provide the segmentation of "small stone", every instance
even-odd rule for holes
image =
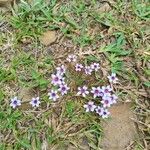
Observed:
[[[107,120],[102,123],[104,135],[101,142],[101,146],[103,149],[104,150],[122,150],[124,149],[131,143],[135,140],[138,140],[138,134],[134,123],[131,119],[131,118],[135,118],[135,116],[131,109],[131,103],[121,103],[111,107],[109,110],[111,114],[111,118]]]
[[[30,108],[31,107],[29,103],[34,96],[35,98],[35,94],[33,90],[29,88],[23,88],[19,90],[18,97],[21,101],[22,103],[21,108],[22,110],[26,110]]]
[[[21,98],[23,102],[29,101],[33,98],[31,97],[34,97],[34,93],[32,89],[28,88],[23,88],[19,90],[18,98],[19,96],[20,100]]]
[[[46,46],[48,46],[55,42],[56,40],[56,32],[54,31],[47,31],[43,33],[43,34],[39,39],[42,44]]]

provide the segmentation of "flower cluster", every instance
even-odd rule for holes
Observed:
[[[83,66],[83,64],[76,63],[78,64],[75,65],[75,69],[77,72],[84,71],[86,75],[92,75],[90,74],[94,71],[98,71],[100,68],[100,67],[99,63],[93,62],[95,63],[90,64],[92,65],[87,66]],[[69,55],[67,58],[67,61],[70,62],[76,62],[77,60],[77,56],[73,55]]]
[[[75,66],[75,70],[78,72],[84,71],[86,75],[91,75],[93,71],[97,71],[96,72],[100,69],[100,67],[99,63],[93,63],[89,66],[84,66],[81,64],[77,63]]]
[[[50,99],[54,101],[56,101],[59,97],[58,92],[60,92],[62,96],[68,93],[69,88],[70,89],[66,83],[65,82],[65,75],[66,69],[64,65],[60,65],[62,66],[56,68],[57,72],[56,70],[56,73],[51,75],[51,83],[54,87],[55,85],[55,90],[52,89],[48,94],[49,98]],[[69,58],[74,61],[75,58],[71,57]]]
[[[94,97],[91,99],[96,99],[97,97],[98,102],[99,102],[101,103],[97,106],[95,105],[93,101],[89,101],[88,103],[84,105],[84,107],[86,110],[86,112],[92,111],[90,112],[97,111],[95,112],[103,118],[107,118],[109,115],[110,114],[107,109],[108,108],[113,104],[115,104],[117,99],[119,98],[114,94],[113,94],[112,89],[109,84],[108,86],[96,87],[92,87],[91,90],[88,90],[88,87],[84,86],[82,87],[78,87],[78,90],[77,95],[81,95],[81,96],[85,97],[89,94],[90,94]]]
[[[112,86],[109,85],[100,87],[101,86],[95,87],[90,88],[92,89],[88,89],[88,87],[84,85],[84,86],[78,88],[77,96],[81,96],[85,97],[90,94],[94,95],[92,99],[98,99],[98,103],[99,102],[101,103],[97,106],[95,105],[93,101],[89,101],[88,103],[84,105],[84,107],[86,110],[86,112],[94,112],[94,111],[100,116],[103,118],[107,118],[108,117],[110,113],[107,108],[111,106],[112,104],[116,103],[117,98],[118,98],[113,92]],[[97,71],[96,72],[100,69],[100,64],[95,62],[88,66],[84,66],[81,64],[77,63],[75,66],[75,70],[78,71],[84,71],[86,75],[91,75],[93,71]],[[115,73],[110,74],[112,75],[107,76],[108,79],[111,85],[114,83],[117,83],[118,79]]]
[[[56,70],[56,73],[51,75],[51,84],[54,86],[55,90],[53,89],[52,88],[48,94],[49,98],[49,99],[55,101],[60,97],[58,93],[59,91],[62,96],[68,93],[69,88],[70,89],[65,82],[65,77],[64,77],[66,70],[65,66],[64,65],[60,65],[62,66],[56,68],[57,72]],[[10,106],[14,108],[16,108],[16,107],[21,105],[21,101],[16,97],[15,97],[12,99],[11,100]],[[34,98],[31,98],[33,99],[29,102],[32,106],[33,107],[39,107],[39,106],[41,102],[40,103],[40,98],[38,97]]]
[[[85,97],[89,95],[93,96],[92,97],[90,101],[85,104],[84,107],[86,110],[86,112],[95,112],[100,116],[103,118],[107,118],[108,117],[110,113],[108,110],[109,107],[113,104],[115,104],[118,98],[113,92],[113,84],[116,83],[117,83],[118,79],[115,73],[110,74],[112,75],[107,76],[107,77],[109,81],[110,85],[100,87],[100,86],[95,87],[91,87],[91,89],[90,89],[85,85],[78,87],[77,96],[80,96]],[[48,96],[50,100],[55,101],[66,94],[67,94],[70,88],[67,84],[66,81],[65,72],[66,74],[66,67],[63,65],[60,66],[56,68],[56,72],[51,75],[51,81],[52,89],[49,91]],[[90,76],[93,71],[98,71],[100,68],[100,64],[95,62],[87,66],[85,66],[81,64],[77,63],[75,65],[75,70],[78,71],[84,71],[85,74]],[[16,97],[14,97],[11,101],[10,105],[12,108],[16,108],[16,107],[21,105],[21,100],[20,100]],[[32,107],[39,107],[40,103],[40,98],[38,97],[34,97],[36,98],[32,98],[30,102],[29,102]],[[77,61],[77,57],[74,55],[70,55],[67,57],[67,61],[70,62],[75,62]],[[96,100],[96,102],[92,101],[92,100]]]

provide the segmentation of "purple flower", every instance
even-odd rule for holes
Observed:
[[[83,65],[81,64],[76,64],[75,67],[76,72],[77,71],[81,71],[83,67]]]
[[[76,62],[77,58],[77,56],[72,54],[70,55],[68,55],[67,60],[69,62]]]
[[[119,78],[117,78],[115,73],[113,73],[110,75],[106,77],[108,78],[110,83],[117,83],[118,79]]]
[[[93,93],[93,97],[95,98],[101,96],[103,94],[101,89],[99,88],[101,87],[92,87],[91,93]]]
[[[59,97],[56,90],[50,90],[52,91],[48,93],[49,99],[53,99],[51,100],[56,101]]]
[[[51,83],[54,85],[60,85],[62,83],[62,79],[63,80],[61,75],[58,74],[54,75],[56,74],[52,74],[51,77],[52,78]]]
[[[111,89],[110,85],[106,86],[102,86],[102,90],[104,94],[104,95],[109,94],[110,94],[111,90],[112,92],[112,87]]]
[[[97,108],[95,110],[98,115],[102,116],[103,114],[104,108],[99,106],[97,106]]]
[[[10,105],[12,108],[16,108],[16,107],[21,105],[21,101],[16,97],[15,97],[11,99],[11,101]]]
[[[105,94],[103,90],[101,88],[99,92],[100,97],[103,97]]]
[[[57,72],[57,74],[62,76],[63,75],[65,74],[66,69],[64,65],[60,65],[62,66],[56,68]]]
[[[108,96],[104,96],[101,102],[102,103],[104,108],[109,107],[111,106],[112,102],[110,97]]]
[[[89,111],[93,112],[95,110],[96,106],[95,104],[94,106],[94,102],[90,101],[88,103],[84,105],[84,107],[86,110],[86,112],[91,112]]]
[[[101,68],[100,67],[99,63],[92,63],[91,66],[92,69],[96,71],[99,71],[97,70]]]
[[[92,71],[93,71],[91,67],[89,66],[85,66],[85,70],[84,68],[85,72],[85,74],[90,75],[91,75]]]
[[[112,104],[118,103],[115,101],[119,98],[114,94],[113,93],[110,97],[111,101],[111,105]]]
[[[61,93],[62,95],[67,94],[67,93],[70,88],[66,85],[68,84],[64,84],[60,85],[60,88],[58,89]]]
[[[31,102],[29,103],[33,106],[31,107],[39,107],[40,102],[41,103],[39,99],[39,97],[35,97],[37,98],[32,98]]]
[[[109,110],[105,109],[103,111],[102,118],[108,118],[110,114],[111,113],[107,111]]]
[[[85,86],[81,87],[78,87],[78,91],[77,95],[83,95],[81,96],[86,97],[87,94],[89,94],[89,91],[86,89],[89,89]]]

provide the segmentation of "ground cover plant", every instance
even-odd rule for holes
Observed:
[[[115,1],[82,1],[72,0],[74,1],[40,0],[26,1],[22,0],[20,3],[15,2],[7,11],[3,12],[3,6],[0,10],[0,103],[0,149],[5,150],[36,149],[34,150],[54,149],[58,150],[77,149],[101,149],[101,143],[104,135],[102,126],[103,122],[112,120],[109,106],[113,103],[132,103],[132,109],[137,117],[131,119],[136,123],[140,139],[136,139],[125,147],[129,149],[141,150],[149,148],[150,122],[149,118],[150,112],[149,98],[150,76],[150,35],[149,31],[150,15],[149,0],[141,1],[133,0],[128,2],[119,0]],[[103,97],[104,92],[108,93]],[[43,38],[43,35],[48,36]]]
[[[89,101],[88,103],[83,106],[86,110],[86,112],[92,112],[96,111],[97,114],[103,118],[108,118],[109,114],[110,114],[107,109],[109,107],[113,104],[115,103],[118,98],[115,94],[112,94],[113,88],[113,83],[117,83],[118,79],[115,73],[110,74],[112,75],[107,76],[111,85],[104,86],[100,87],[101,86],[95,87],[91,86],[91,90],[85,85],[82,86],[77,88],[77,94],[73,96],[81,96],[85,98],[86,96],[90,95],[87,99],[93,99],[98,98],[97,100],[99,104],[96,106],[93,101]],[[69,75],[67,76],[69,68],[63,65],[59,65],[61,66],[56,68],[56,72],[51,75],[51,89],[49,93],[48,92],[49,99],[55,102],[56,101],[60,98],[61,99],[60,95],[64,96],[64,95],[68,93],[69,89],[73,87],[68,87],[67,83],[69,79]],[[100,64],[94,62],[88,66],[84,66],[81,64],[71,64],[73,61],[74,63],[77,61],[77,57],[74,55],[69,55],[67,59],[72,70],[71,72],[75,74],[73,70],[77,71],[75,72],[80,72],[78,76],[79,76],[81,79],[83,75],[82,83],[86,84],[84,78],[85,80],[85,75],[88,81],[88,76],[93,74],[94,71],[94,73],[98,72],[96,76],[96,78],[92,76],[91,78],[95,78],[95,82],[96,80],[96,79],[100,78],[99,73],[100,75]],[[11,101],[10,106],[15,109],[16,107],[21,106],[21,100],[20,100],[16,97],[15,97],[11,99]],[[34,107],[39,107],[39,106],[41,102],[39,97],[36,97],[31,99],[30,104]],[[76,81],[72,81],[76,84],[73,86],[77,87]],[[94,80],[93,79],[92,85],[94,85]],[[76,92],[72,90],[73,94]],[[90,93],[94,96],[91,97]],[[92,86],[89,83],[87,85]],[[95,83],[95,84],[99,85],[99,83]],[[73,76],[73,75],[74,74],[70,75]]]

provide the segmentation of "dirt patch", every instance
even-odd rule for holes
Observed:
[[[128,146],[135,140],[139,137],[138,136],[136,128],[134,122],[130,119],[135,117],[131,109],[131,104],[129,103],[121,103],[117,105],[116,105],[111,108],[110,109],[112,119],[111,117],[111,119],[104,122],[103,121],[104,134],[104,138],[102,139],[102,143],[101,145],[104,150],[122,150]]]

